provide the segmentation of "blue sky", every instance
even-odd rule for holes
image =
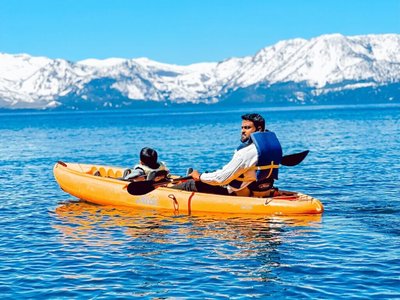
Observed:
[[[347,35],[390,33],[400,33],[400,0],[293,0],[289,1],[251,0],[116,0],[109,1],[101,0],[0,0],[0,52],[11,53],[27,53],[31,55],[65,59],[76,61],[88,58],[97,58],[102,59],[112,57],[132,58],[145,57],[162,62],[186,65],[197,62],[218,61],[231,57],[240,57],[255,54],[258,50],[282,40],[299,37],[309,39],[323,34],[336,33]]]

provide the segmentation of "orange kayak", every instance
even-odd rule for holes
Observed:
[[[85,201],[99,205],[132,207],[167,210],[191,214],[202,212],[241,214],[274,215],[317,214],[323,214],[323,206],[320,201],[310,196],[296,192],[282,191],[271,197],[262,198],[219,195],[184,191],[173,189],[167,186],[157,188],[145,195],[132,195],[128,193],[127,188],[129,182],[117,179],[122,176],[123,168],[107,166],[59,162],[54,165],[53,172],[56,180],[62,190],[71,195]],[[93,175],[100,174],[100,176]]]

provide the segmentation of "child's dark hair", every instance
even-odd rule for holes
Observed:
[[[155,169],[159,166],[157,162],[158,158],[158,154],[157,154],[156,150],[146,147],[140,151],[140,159],[143,164],[151,168]]]

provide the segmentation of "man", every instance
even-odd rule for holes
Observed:
[[[190,174],[194,179],[175,186],[174,188],[183,190],[226,195],[234,195],[249,196],[251,191],[248,187],[251,183],[254,189],[260,189],[260,185],[264,185],[263,189],[272,187],[273,179],[277,179],[277,171],[282,155],[281,146],[274,133],[265,130],[265,120],[260,114],[246,114],[242,116],[241,135],[241,144],[236,151],[231,161],[221,169],[210,173],[199,173],[196,169]]]

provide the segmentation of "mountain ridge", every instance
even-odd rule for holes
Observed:
[[[261,49],[254,56],[234,57],[218,62],[197,63],[185,66],[162,63],[145,58],[123,59],[124,58],[90,59],[74,62],[65,60],[31,56],[27,54],[12,54],[0,53],[0,108],[7,109],[29,108],[34,109],[83,109],[132,108],[144,104],[162,104],[166,105],[193,104],[265,103],[269,105],[316,104],[343,102],[343,97],[347,95],[350,104],[358,93],[369,96],[368,102],[399,102],[400,64],[400,34],[345,36],[338,33],[316,37],[308,40],[299,38],[279,42]]]

